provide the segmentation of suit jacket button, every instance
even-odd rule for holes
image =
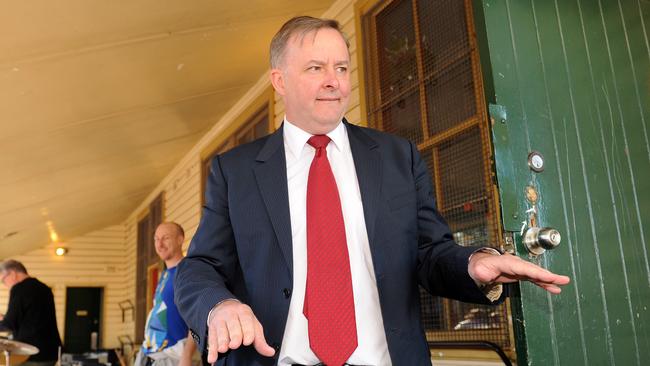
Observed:
[[[286,299],[289,299],[291,297],[291,293],[292,293],[291,289],[287,288],[285,288],[282,290],[284,295]]]
[[[276,356],[280,350],[280,344],[278,342],[274,342],[272,343],[271,344],[272,348],[276,351]]]
[[[192,337],[195,342],[196,343],[200,343],[200,340],[198,335],[192,330],[190,330],[190,333]]]

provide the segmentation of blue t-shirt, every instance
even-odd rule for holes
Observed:
[[[182,319],[174,302],[174,297],[173,284],[176,267],[172,267],[163,271],[157,285],[154,298],[154,306],[149,314],[145,328],[145,338],[142,347],[142,351],[146,354],[162,351],[164,349],[172,346],[182,339],[186,338],[188,333],[188,327]]]

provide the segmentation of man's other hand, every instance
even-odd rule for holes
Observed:
[[[477,252],[472,255],[468,267],[469,275],[477,282],[486,284],[499,283],[510,283],[518,281],[529,281],[553,294],[559,294],[561,290],[560,286],[570,283],[570,278],[566,276],[556,274],[511,254],[497,255],[481,252]]]
[[[236,349],[243,345],[248,346],[252,344],[258,353],[264,356],[270,357],[274,355],[275,351],[272,347],[268,345],[265,339],[262,326],[253,313],[250,307],[235,300],[226,300],[218,305],[212,312],[208,321],[208,356],[207,360],[210,364],[216,362],[218,358],[218,353],[224,353],[231,349]]]

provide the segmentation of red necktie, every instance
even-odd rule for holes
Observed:
[[[344,223],[338,189],[327,156],[326,148],[331,139],[325,135],[314,135],[308,141],[316,150],[309,172],[307,190],[307,279],[305,299],[303,312],[308,320],[308,328],[310,347],[319,359],[327,366],[342,366],[357,347],[357,335],[352,284]]]

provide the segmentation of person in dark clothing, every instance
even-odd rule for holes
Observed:
[[[7,311],[0,321],[0,328],[9,329],[13,334],[13,339],[22,342],[35,346],[39,349],[39,353],[33,355],[22,365],[33,366],[47,366],[54,365],[58,358],[58,352],[61,342],[56,320],[55,307],[52,291],[49,287],[35,278],[29,276],[23,264],[14,260],[6,260],[0,264],[0,278],[3,284],[9,288],[10,296]]]

